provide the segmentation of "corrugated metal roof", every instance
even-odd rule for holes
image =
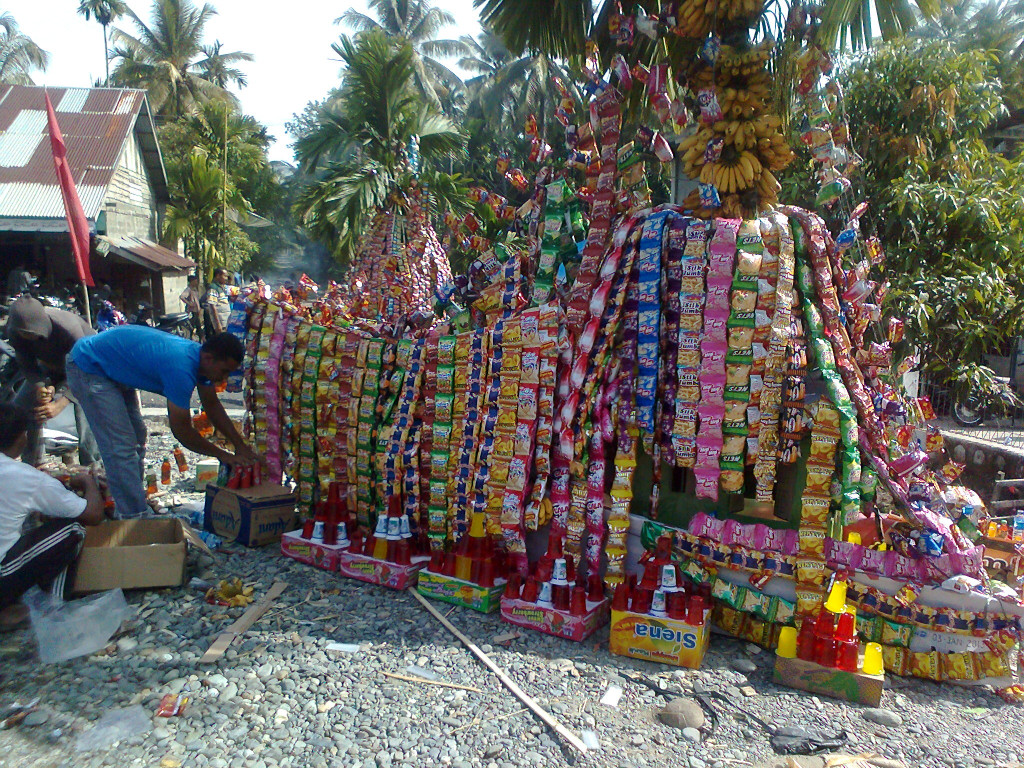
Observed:
[[[66,217],[64,205],[59,186],[55,184],[51,185],[18,182],[0,184],[0,217],[55,218],[64,221]],[[85,212],[92,210],[98,211],[106,192],[106,186],[85,185],[80,184],[76,187]]]
[[[49,93],[68,152],[68,160],[87,218],[95,219],[128,137],[132,131],[136,131],[158,199],[166,199],[166,179],[144,91],[118,88],[67,89],[26,86],[0,86],[0,218],[37,217],[65,218],[47,133],[45,93]]]
[[[100,240],[107,242],[111,247],[111,251],[122,257],[147,268],[161,270],[170,269],[181,270],[194,268],[196,263],[163,246],[141,238],[125,236],[120,237],[98,236]]]

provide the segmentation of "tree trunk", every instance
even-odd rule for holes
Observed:
[[[104,86],[109,88],[109,80],[110,76],[109,65],[109,53],[108,32],[107,25],[103,23],[102,27],[103,31],[104,49],[105,77]]]

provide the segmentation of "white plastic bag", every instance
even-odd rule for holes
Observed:
[[[120,589],[111,590],[73,601],[63,602],[42,591],[36,586],[24,594],[23,601],[29,608],[32,626],[39,648],[40,659],[45,663],[59,662],[96,652],[104,647],[130,613],[128,606]]]

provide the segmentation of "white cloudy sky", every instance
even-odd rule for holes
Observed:
[[[221,40],[226,51],[242,50],[254,54],[255,61],[242,65],[248,76],[248,86],[238,92],[244,110],[266,124],[277,140],[270,153],[272,159],[291,160],[284,124],[310,100],[321,98],[338,81],[339,65],[330,46],[344,30],[332,22],[351,6],[365,12],[365,0],[326,2],[315,0],[209,0],[219,12],[208,25],[207,42]],[[14,16],[22,30],[52,55],[49,70],[34,77],[36,83],[57,86],[89,86],[104,75],[101,26],[76,15],[78,0],[8,0],[3,8]],[[444,32],[446,38],[479,32],[478,14],[470,0],[435,0],[434,4],[451,11],[458,23]],[[144,19],[148,19],[149,0],[128,0],[128,5]],[[127,30],[129,21],[121,20]]]

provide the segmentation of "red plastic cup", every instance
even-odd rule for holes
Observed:
[[[363,537],[361,531],[358,527],[349,534],[350,543],[349,552],[354,553],[359,553],[361,550]]]
[[[631,610],[636,613],[649,613],[652,603],[654,590],[646,588],[641,585],[634,593]]]
[[[599,602],[605,598],[604,586],[599,573],[591,573],[588,578],[587,587],[587,599],[591,602]]]
[[[586,590],[581,586],[576,586],[572,591],[569,609],[569,613],[574,616],[582,616],[586,614],[587,610],[587,597]]]
[[[659,565],[670,563],[671,557],[671,540],[669,536],[663,536],[658,538],[656,545],[656,549],[654,557],[655,562]]]
[[[825,638],[821,645],[822,651],[822,656],[816,661],[822,666],[833,668],[838,667],[841,643],[833,638]]]
[[[329,507],[325,519],[323,542],[326,545],[337,545],[337,525],[335,517]]]
[[[574,562],[574,558],[570,555],[565,555],[566,567],[566,579],[570,584],[574,584],[576,580],[576,568]]]
[[[456,554],[453,552],[446,552],[444,558],[443,575],[454,577],[456,568]]]
[[[314,527],[314,520],[311,518],[304,520],[302,531],[302,538],[307,540],[312,538]]]
[[[704,623],[704,616],[705,602],[703,597],[699,593],[689,598],[687,606],[687,623],[693,626],[702,626]]]
[[[395,562],[400,565],[411,565],[411,544],[410,539],[401,539],[395,543],[394,552],[395,550]]]
[[[365,556],[372,557],[374,552],[375,544],[375,537],[371,534],[366,537],[363,549],[363,553]]]
[[[509,599],[519,599],[522,588],[521,576],[517,572],[513,572],[508,575],[508,579],[504,590],[503,597]]]
[[[553,561],[543,560],[538,561],[536,577],[539,582],[543,582],[550,581],[552,577]]]
[[[807,661],[813,661],[815,650],[815,623],[810,617],[806,617],[801,625],[797,644],[797,657],[802,660]]]
[[[479,561],[473,565],[478,565],[478,574],[475,582],[483,587],[494,587],[494,560],[491,558]]]
[[[614,593],[611,606],[612,610],[621,611],[629,611],[629,594],[630,590],[628,582],[624,581],[617,586]]]
[[[568,611],[570,607],[571,588],[567,584],[559,585],[552,584],[552,602],[554,609],[562,611]]]
[[[552,561],[563,556],[563,544],[561,536],[553,530],[549,532],[549,540],[545,558]]]
[[[843,642],[855,639],[855,616],[851,613],[844,613],[839,616],[834,636],[838,640]]]
[[[522,591],[521,599],[526,602],[536,603],[539,595],[539,588],[537,580],[534,576],[529,576]]]
[[[677,620],[686,620],[687,594],[681,590],[667,593],[667,611],[669,618]]]
[[[653,559],[647,561],[644,566],[644,573],[639,586],[643,589],[653,590],[658,588],[659,584],[659,576],[660,566]]]
[[[840,642],[838,663],[838,667],[844,671],[855,672],[859,672],[859,643],[855,640],[848,640]]]
[[[427,568],[428,571],[439,574],[443,572],[444,556],[444,552],[438,549],[430,552],[430,561]]]

